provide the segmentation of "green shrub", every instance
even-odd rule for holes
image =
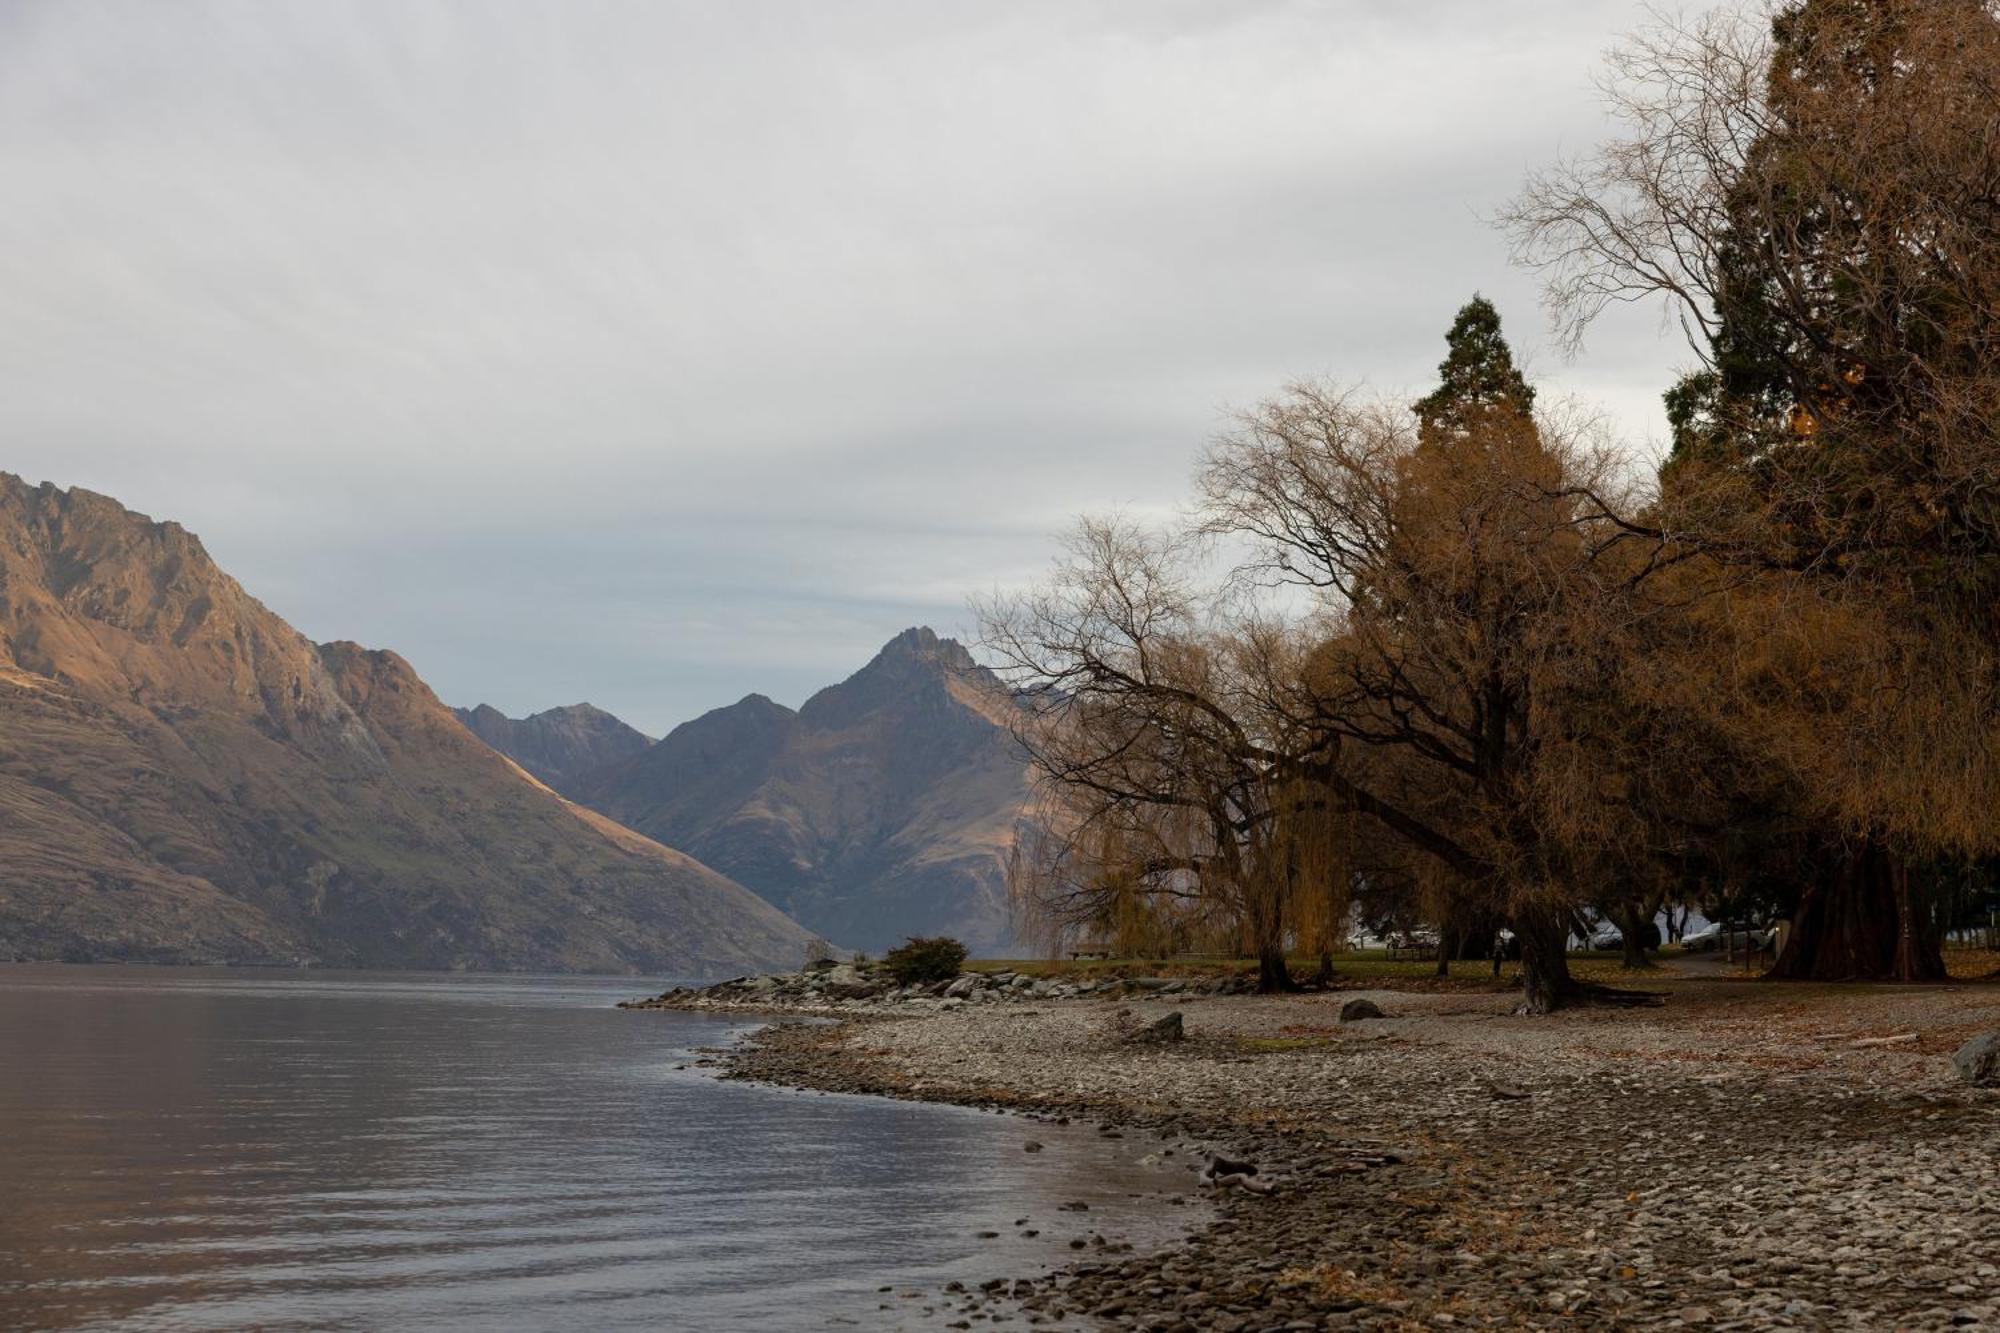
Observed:
[[[913,937],[884,956],[883,965],[901,985],[926,984],[950,980],[958,976],[969,952],[962,943],[950,937]]]

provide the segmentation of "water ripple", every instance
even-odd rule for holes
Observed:
[[[596,980],[225,974],[145,969],[0,967],[0,1069],[0,1131],[12,1154],[0,1181],[0,1325],[8,1328],[227,1329],[407,1328],[765,1329],[926,1326],[921,1302],[878,1298],[876,1286],[1025,1273],[1067,1258],[1066,1238],[1094,1230],[1162,1240],[1188,1219],[1163,1196],[1186,1186],[1186,1173],[1136,1165],[1139,1144],[1038,1125],[1046,1153],[1021,1153],[1022,1125],[996,1116],[857,1098],[804,1096],[727,1084],[675,1069],[688,1049],[725,1041],[738,1025],[672,1014],[615,1012],[609,1002],[647,985]],[[1030,1242],[1012,1223],[1026,1215],[1044,1235]],[[1088,1215],[1057,1210],[1069,1198],[1090,1202]]]

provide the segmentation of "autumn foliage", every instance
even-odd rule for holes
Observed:
[[[1532,179],[1505,219],[1572,339],[1610,302],[1661,296],[1677,308],[1702,365],[1666,394],[1675,447],[1654,473],[1614,447],[1587,415],[1543,404],[1516,368],[1492,304],[1475,298],[1451,326],[1437,390],[1408,406],[1329,384],[1297,384],[1245,413],[1206,453],[1185,525],[1087,519],[1043,586],[983,607],[987,646],[1031,703],[1021,733],[1042,781],[1038,821],[1016,856],[1016,896],[1031,923],[1161,948],[1233,945],[1257,954],[1265,987],[1287,987],[1286,952],[1330,950],[1358,901],[1393,901],[1439,930],[1446,952],[1510,928],[1522,949],[1531,1008],[1630,998],[1570,978],[1564,945],[1581,910],[1642,930],[1668,901],[1790,918],[1783,976],[1941,978],[1941,930],[2000,850],[2000,662],[2000,20],[1976,0],[1815,0],[1782,13],[1769,30],[1725,16],[1640,37],[1615,60],[1607,87],[1626,131],[1597,154]]]

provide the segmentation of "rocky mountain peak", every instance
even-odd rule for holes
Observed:
[[[574,795],[578,783],[590,774],[643,752],[653,741],[606,710],[585,702],[554,707],[515,720],[489,704],[451,710],[463,725],[491,747],[515,760],[534,777],[566,795]]]
[[[0,664],[85,692],[127,699],[150,708],[215,708],[260,712],[276,732],[294,734],[346,727],[352,718],[316,649],[215,565],[197,537],[178,523],[156,521],[94,491],[27,484],[13,475],[0,474]]]
[[[401,656],[344,642],[315,645],[242,590],[180,524],[157,523],[105,496],[0,476],[0,866],[0,960],[67,958],[558,970],[722,971],[797,957],[805,933],[746,890],[704,866],[560,798],[474,739]],[[586,730],[623,727],[605,713],[562,710],[562,719]]]
[[[539,720],[570,725],[596,726],[625,725],[622,721],[609,712],[586,701],[554,707],[530,716],[530,720]]]
[[[927,627],[913,627],[890,640],[868,664],[842,682],[817,692],[799,709],[800,724],[815,730],[840,730],[859,725],[869,716],[885,712],[903,715],[951,712],[953,700],[993,720],[979,698],[1001,687],[956,640],[940,637]]]
[[[959,644],[924,626],[899,633],[848,679],[815,693],[796,714],[758,694],[679,726],[650,750],[583,783],[580,800],[730,873],[841,944],[875,949],[911,934],[950,933],[983,950],[1000,949],[1008,937],[1004,871],[1016,820],[1027,798],[1026,766],[1011,742],[1012,703],[1004,687]]]
[[[934,630],[925,625],[904,630],[885,644],[863,672],[905,662],[933,664],[956,670],[968,670],[976,665],[968,650],[956,640],[939,636]]]

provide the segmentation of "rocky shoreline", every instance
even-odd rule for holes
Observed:
[[[878,967],[832,962],[793,973],[740,977],[709,985],[674,988],[657,997],[627,1002],[619,1007],[765,1012],[848,1013],[891,1006],[904,1011],[951,1011],[969,1005],[1133,996],[1205,996],[1250,994],[1255,985],[1244,977],[1112,977],[1088,981],[1062,981],[1009,971],[965,972],[949,980],[901,985]]]
[[[1683,982],[1666,1010],[1512,1018],[1508,996],[1371,992],[1295,997],[1194,994],[1122,980],[1105,989],[977,981],[979,994],[848,992],[842,977],[671,994],[636,1006],[838,1017],[838,1023],[775,1021],[724,1056],[724,1077],[1093,1121],[1108,1135],[1152,1134],[1187,1156],[1255,1162],[1260,1189],[1214,1189],[1215,1219],[1181,1245],[1147,1255],[1090,1246],[1070,1268],[1044,1278],[997,1274],[981,1288],[940,1293],[941,1326],[1193,1330],[1485,1327],[1976,1328],[2000,1326],[2000,1092],[1968,1086],[1950,1064],[1968,1036],[2000,1026],[2000,990],[1987,987],[1831,991]],[[1357,997],[1380,1007],[1381,1019],[1342,1023],[1340,1009]],[[1149,1036],[1172,1014],[1184,1038]]]
[[[942,1292],[952,1309],[943,1327],[966,1328],[1016,1319],[1033,1327],[1203,1329],[1366,1327],[1373,1321],[1323,1323],[1312,1318],[1360,1308],[1360,1301],[1318,1302],[1288,1273],[1279,1235],[1265,1225],[1275,1195],[1306,1189],[1317,1179],[1396,1166],[1408,1160],[1408,1150],[1375,1142],[1303,1145],[1284,1129],[1217,1123],[1212,1117],[1094,1100],[1028,1096],[997,1084],[971,1087],[909,1079],[853,1055],[850,1044],[872,1020],[855,1018],[836,1026],[781,1021],[751,1034],[724,1058],[724,1077],[818,1090],[957,1104],[1059,1121],[1088,1120],[1107,1136],[1146,1133],[1199,1164],[1219,1155],[1256,1165],[1259,1177],[1272,1182],[1272,1196],[1240,1189],[1217,1190],[1215,1220],[1180,1245],[1162,1253],[1131,1255],[1129,1246],[1071,1241],[1090,1255],[1050,1278],[997,1275],[979,1287]]]

